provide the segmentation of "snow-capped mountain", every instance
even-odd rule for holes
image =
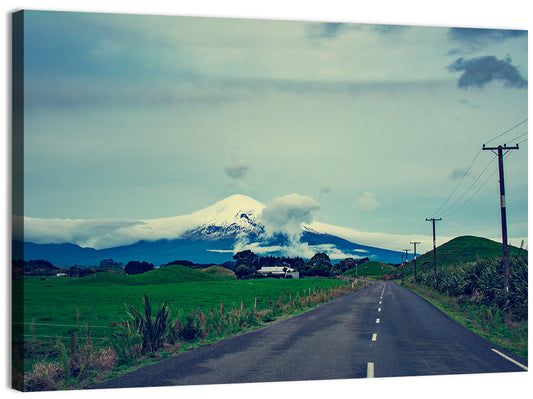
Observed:
[[[264,232],[264,228],[261,222],[261,214],[266,205],[250,197],[243,195],[233,195],[190,215],[192,219],[196,220],[197,226],[185,232],[180,237],[184,238],[210,240],[233,237],[240,233],[245,233],[256,237]]]
[[[24,259],[47,259],[57,266],[80,265],[86,266],[98,265],[100,260],[111,258],[124,264],[131,260],[143,260],[159,265],[178,259],[187,259],[197,263],[223,263],[231,260],[234,253],[249,248],[258,255],[293,256],[310,258],[317,252],[326,252],[333,261],[351,257],[359,258],[366,257],[377,260],[396,263],[401,253],[358,244],[346,233],[354,230],[314,222],[313,216],[319,205],[309,197],[292,194],[284,197],[279,197],[268,206],[245,195],[233,195],[190,214],[166,218],[133,221],[115,220],[72,220],[24,218],[24,243],[20,242],[24,249]]]

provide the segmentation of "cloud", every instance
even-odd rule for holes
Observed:
[[[527,36],[527,31],[523,30],[486,29],[472,28],[450,28],[448,32],[449,38],[453,41],[459,43],[462,47],[461,49],[470,52],[482,49],[494,43],[500,43],[506,40],[518,37]],[[454,49],[451,53],[459,52],[459,49]]]
[[[64,243],[73,243],[85,247],[100,247],[97,242],[107,242],[109,246],[120,245],[127,243],[136,242],[135,238],[128,240],[128,238],[134,237],[133,232],[138,229],[142,229],[146,224],[141,221],[115,220],[107,219],[88,220],[80,219],[46,219],[27,217],[23,218],[24,224],[23,237],[13,237],[38,244],[51,243],[57,244]]]
[[[511,64],[511,59],[500,60],[493,56],[483,56],[474,58],[467,60],[462,57],[458,59],[446,68],[451,72],[462,72],[458,82],[458,87],[465,89],[472,87],[482,88],[487,84],[493,81],[499,80],[504,82],[504,87],[521,88],[527,88],[528,82],[521,75],[517,68]]]
[[[331,225],[319,222],[314,222],[307,227],[322,234],[331,234],[349,241],[363,245],[400,251],[412,242],[422,242],[417,248],[417,252],[422,253],[432,250],[432,236],[418,234],[408,235],[394,234],[375,232],[365,232],[345,227]],[[441,245],[455,237],[436,236],[437,245]]]
[[[467,171],[466,169],[459,168],[455,168],[450,174],[449,178],[452,180],[457,180],[461,179],[466,175]]]
[[[310,197],[297,194],[296,193],[276,198],[264,208],[262,214],[262,220],[265,226],[265,231],[269,236],[279,233],[283,233],[287,235],[291,241],[298,242],[302,232],[300,225],[312,223],[314,216],[319,209],[321,205]]]
[[[319,197],[322,198],[323,198],[331,193],[331,188],[326,186],[324,186],[319,189]]]
[[[320,23],[311,25],[308,32],[310,37],[314,38],[323,39],[330,39],[338,37],[342,31],[346,29],[349,25],[342,23],[327,22],[325,23]]]
[[[289,246],[273,245],[269,245],[263,242],[242,242],[240,245],[231,250],[209,250],[210,252],[229,253],[235,253],[246,250],[250,250],[256,254],[264,256],[264,255],[281,253],[285,256],[294,257],[300,257],[306,259],[310,259],[317,253],[322,252],[327,254],[331,259],[336,260],[344,259],[349,257],[356,258],[362,258],[368,256],[366,251],[362,250],[356,250],[346,253],[337,248],[332,244],[309,245],[308,243],[302,242],[294,243]]]
[[[379,24],[375,25],[372,25],[374,31],[375,31],[382,34],[389,35],[396,35],[400,34],[404,32],[408,29],[410,28],[410,26],[404,25],[390,25]]]
[[[240,179],[244,177],[246,175],[250,168],[244,161],[240,160],[233,162],[226,166],[225,171],[228,176],[234,179]]]
[[[372,210],[383,207],[381,206],[383,205],[376,200],[377,193],[365,192],[364,195],[356,200],[356,205],[365,210]]]

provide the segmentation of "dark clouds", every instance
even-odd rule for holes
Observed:
[[[462,50],[470,52],[482,49],[493,43],[499,43],[509,39],[515,38],[523,36],[527,36],[527,31],[521,30],[486,29],[472,28],[450,28],[448,32],[450,39],[460,45]],[[453,49],[450,53],[459,52],[459,49]]]
[[[473,58],[468,60],[461,57],[447,67],[450,72],[463,72],[458,80],[458,87],[465,89],[472,87],[482,88],[489,83],[493,81],[502,81],[505,87],[520,88],[527,88],[528,84],[527,80],[522,77],[518,69],[512,65],[510,59],[500,60],[493,56],[484,56]]]
[[[347,24],[342,23],[338,23],[328,22],[326,23],[313,24],[309,33],[311,37],[316,38],[320,38],[329,39],[337,37],[342,31],[346,29]]]
[[[225,171],[228,176],[235,179],[240,179],[244,177],[248,172],[250,168],[244,161],[240,160],[233,162],[226,166]]]
[[[459,180],[463,178],[468,174],[468,170],[466,169],[456,168],[450,173],[449,178],[452,180]]]

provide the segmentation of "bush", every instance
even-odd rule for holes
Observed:
[[[196,339],[200,336],[199,322],[194,313],[195,312],[190,312],[185,318],[183,323],[178,317],[175,324],[178,338],[188,342],[194,341]]]
[[[46,391],[62,389],[63,371],[60,365],[56,362],[52,362],[48,363],[44,362],[33,363],[32,371],[26,374],[24,383],[26,391]]]
[[[520,319],[527,318],[528,288],[528,266],[526,257],[511,257],[510,262],[510,292],[505,294],[503,282],[503,267],[501,259],[486,259],[475,262],[446,267],[439,270],[437,275],[438,291],[486,306],[494,306],[499,309],[513,312]],[[420,274],[418,283],[433,288],[433,271],[427,271]]]
[[[129,261],[124,270],[125,273],[130,275],[133,274],[139,274],[154,270],[154,265],[150,263],[143,261],[144,262],[134,261]]]
[[[152,317],[152,308],[148,296],[144,293],[143,302],[143,307],[139,309],[126,303],[127,313],[132,320],[125,323],[125,331],[129,334],[136,334],[142,338],[141,349],[141,353],[153,352],[162,347],[164,342],[171,336],[171,313],[165,303],[161,304],[159,309],[154,317]]]

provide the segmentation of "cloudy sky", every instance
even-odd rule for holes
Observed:
[[[500,236],[499,193],[496,156],[480,147],[520,143],[520,151],[511,151],[505,161],[508,227],[512,243],[527,235],[528,42],[527,31],[436,27],[80,13],[28,12],[25,17],[25,156],[24,161],[25,215],[34,218],[140,220],[189,214],[234,194],[245,194],[267,205],[293,192],[317,202],[315,221],[371,233],[402,236],[431,234],[430,216],[444,218],[438,225],[438,236],[451,237],[467,234],[496,238]]]

